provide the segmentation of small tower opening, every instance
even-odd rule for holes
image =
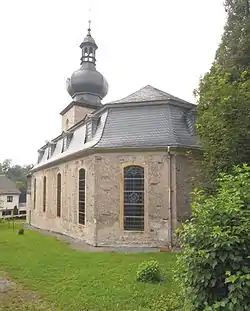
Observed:
[[[97,46],[95,42],[95,41],[91,35],[90,20],[89,23],[88,33],[84,40],[81,44],[80,46],[82,50],[81,65],[82,65],[87,62],[95,65],[95,60],[96,62],[95,56],[95,52],[98,47]]]

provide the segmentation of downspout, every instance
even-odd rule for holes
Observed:
[[[98,245],[98,239],[97,235],[98,231],[97,226],[97,222],[96,215],[94,219],[95,231],[95,239],[94,246],[97,247]]]
[[[98,230],[97,226],[98,224],[97,217],[98,215],[97,210],[98,206],[96,204],[96,197],[94,194],[93,198],[94,196],[94,220],[93,218],[94,224],[94,246],[97,247],[98,245]],[[94,189],[96,189],[96,175],[95,173],[95,178]],[[96,160],[95,162],[95,172],[96,170]]]
[[[168,161],[168,207],[168,222],[169,240],[169,248],[172,249],[172,161],[171,161],[172,159],[170,151],[170,146],[167,147]]]

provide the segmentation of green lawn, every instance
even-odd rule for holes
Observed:
[[[136,254],[108,253],[86,253],[73,250],[65,243],[57,241],[54,237],[44,236],[37,232],[26,230],[23,236],[17,234],[17,225],[14,231],[5,224],[0,224],[0,270],[4,271],[26,290],[38,293],[45,303],[56,304],[48,310],[78,311],[82,310],[95,311],[116,310],[122,311],[128,310],[132,311],[139,310],[157,310],[162,303],[170,293],[178,290],[173,280],[173,270],[177,256],[172,253],[140,253]],[[147,259],[158,259],[167,277],[167,281],[160,284],[146,284],[135,282],[135,276],[138,264]],[[22,309],[26,310],[41,310],[39,309]],[[13,310],[5,308],[0,310]]]

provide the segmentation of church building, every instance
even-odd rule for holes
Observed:
[[[96,54],[97,46],[89,27],[87,35],[81,44],[81,67],[67,79],[67,90],[73,100],[61,112],[62,125],[60,135],[49,141],[38,150],[38,160],[32,171],[31,180],[31,189],[28,202],[29,216],[26,220],[34,227],[64,234],[81,240],[93,246],[125,246],[172,247],[175,243],[175,230],[184,219],[190,214],[189,193],[192,189],[191,180],[194,175],[195,159],[201,150],[194,129],[196,110],[195,105],[148,85],[122,99],[103,105],[102,101],[108,91],[108,84],[105,78],[96,68]]]

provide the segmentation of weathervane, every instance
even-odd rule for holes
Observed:
[[[88,13],[89,17],[88,24],[89,24],[88,29],[88,34],[90,37],[91,33],[91,0],[90,0],[88,6],[89,6]]]

